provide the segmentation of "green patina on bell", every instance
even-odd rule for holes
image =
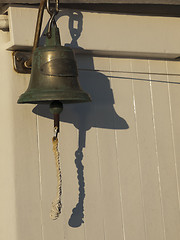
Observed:
[[[21,104],[26,103],[40,104],[38,103],[50,103],[53,101],[57,100],[63,103],[74,103],[87,102],[91,101],[89,95],[83,91],[80,87],[78,80],[78,73],[73,51],[68,47],[61,46],[60,41],[59,30],[54,23],[51,30],[51,38],[46,37],[45,45],[41,47],[36,48],[33,54],[31,76],[29,85],[27,90],[19,98],[17,102]]]

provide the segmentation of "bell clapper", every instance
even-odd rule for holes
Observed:
[[[50,111],[53,115],[54,119],[54,129],[56,133],[56,138],[57,136],[57,135],[59,132],[59,116],[60,114],[63,110],[63,105],[60,101],[56,100],[57,101],[52,101],[50,105]]]
[[[56,198],[52,203],[52,207],[51,211],[50,216],[51,219],[56,220],[59,216],[61,212],[62,204],[61,200],[62,190],[62,179],[60,163],[60,155],[58,149],[58,142],[59,124],[59,115],[62,111],[63,110],[63,106],[61,102],[59,101],[53,101],[50,105],[50,110],[52,114],[53,112],[54,118],[54,136],[52,139],[53,146],[53,150],[55,158],[57,174],[57,194]]]

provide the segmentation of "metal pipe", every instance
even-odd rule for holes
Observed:
[[[38,13],[36,27],[35,33],[33,46],[32,53],[33,54],[34,51],[38,46],[41,30],[42,23],[44,11],[45,5],[46,0],[41,0]],[[25,62],[25,66],[29,68],[30,66],[31,68],[32,63],[32,54],[30,58],[29,60]]]

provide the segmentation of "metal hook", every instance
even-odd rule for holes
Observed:
[[[56,14],[54,13],[51,17],[49,21],[48,26],[47,37],[50,38],[51,38],[51,28],[53,23],[55,23],[55,19],[54,19]]]
[[[54,128],[54,137],[57,138],[58,132],[58,127],[56,125]]]
[[[47,0],[46,2],[46,6],[47,10],[51,17],[54,13],[56,15],[59,11],[59,0],[56,0],[55,4],[55,8],[50,8],[50,0]]]
[[[59,0],[56,0],[56,4],[55,8],[52,8],[51,10],[50,5],[50,0],[47,0],[46,3],[47,12],[50,14],[50,20],[49,18],[48,28],[47,37],[50,38],[51,38],[51,29],[52,25],[55,21],[55,17],[59,11]]]

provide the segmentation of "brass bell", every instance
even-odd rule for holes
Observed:
[[[55,16],[59,10],[56,3],[56,7],[53,11],[49,6],[49,0],[41,0],[38,13],[36,28],[35,32],[34,43],[32,52],[32,56],[29,60],[24,63],[24,67],[30,67],[32,64],[31,72],[31,76],[29,85],[26,91],[19,97],[18,102],[19,104],[30,103],[37,104],[41,103],[45,103],[50,105],[50,110],[54,116],[54,128],[57,129],[56,136],[59,131],[59,115],[63,109],[63,103],[76,103],[87,102],[91,101],[89,95],[83,91],[80,87],[78,80],[78,73],[73,51],[68,47],[61,46],[59,30],[56,25]],[[46,34],[46,38],[44,46],[38,47],[41,29],[45,3],[47,3],[47,10],[50,15],[50,19],[48,25],[48,29]]]
[[[62,205],[61,203],[62,185],[60,162],[58,148],[59,119],[59,116],[63,109],[63,103],[74,103],[87,102],[91,101],[90,96],[81,89],[78,80],[78,73],[73,51],[67,47],[61,46],[60,39],[59,30],[54,19],[59,10],[58,7],[58,1],[56,0],[56,7],[53,11],[49,6],[49,0],[41,0],[38,15],[34,41],[32,58],[23,64],[26,68],[32,65],[30,82],[27,90],[18,98],[18,103],[22,104],[27,103],[39,104],[40,103],[49,103],[50,110],[54,117],[54,137],[52,138],[53,146],[53,150],[55,158],[57,170],[57,198],[52,202],[51,219],[56,220],[61,212]],[[37,47],[38,45],[45,3],[47,3],[47,10],[50,15],[49,25],[46,37],[45,45],[41,47]]]
[[[80,87],[78,80],[78,73],[73,51],[68,47],[61,46],[60,41],[59,29],[57,27],[56,23],[53,23],[51,30],[51,38],[46,37],[45,45],[41,47],[36,48],[33,54],[32,61],[32,65],[31,76],[29,86],[25,93],[20,96],[17,103],[32,103],[36,104],[43,103],[50,103],[53,101],[57,100],[63,103],[74,103],[87,102],[91,101],[89,95],[83,91]]]

